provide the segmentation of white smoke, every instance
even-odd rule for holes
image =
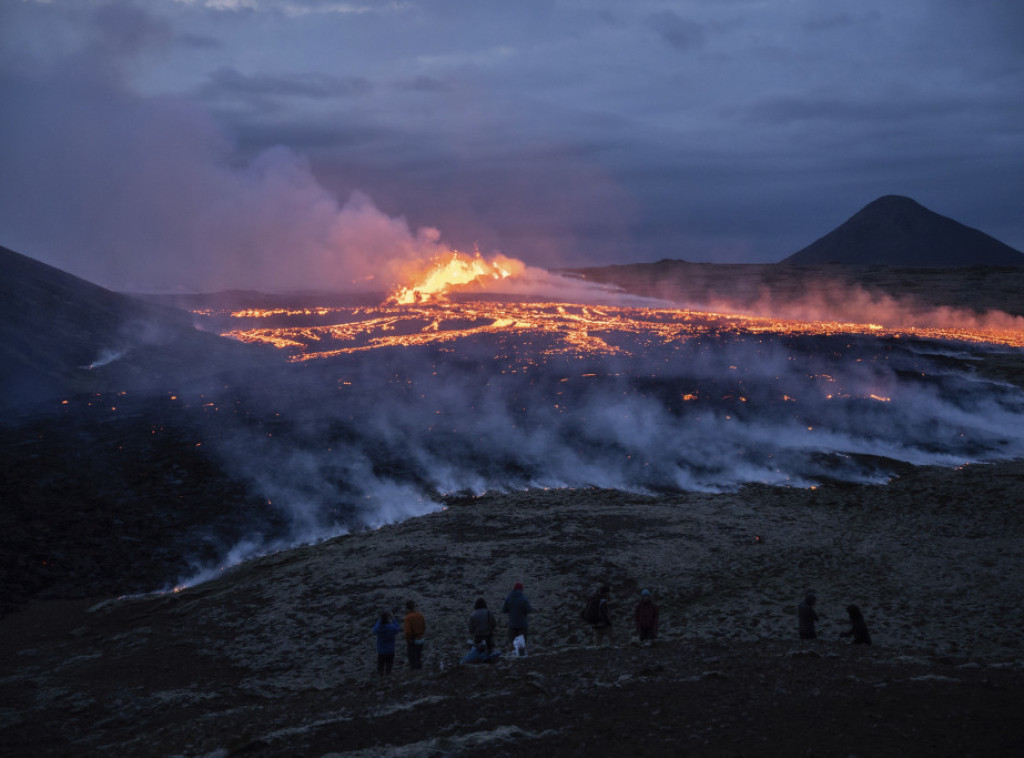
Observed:
[[[104,348],[100,352],[96,359],[88,364],[78,367],[86,370],[93,370],[107,365],[122,358],[126,351],[123,349],[117,349]]]
[[[662,288],[666,299],[685,302],[687,306],[700,310],[800,321],[830,321],[846,323],[876,324],[895,329],[917,328],[1009,331],[1024,332],[1024,316],[1008,314],[1000,311],[979,312],[971,309],[948,306],[929,306],[911,295],[897,296],[878,290],[870,290],[862,286],[838,281],[808,279],[799,293],[782,292],[767,285],[758,286],[756,294],[745,297],[706,295],[689,295],[673,293],[671,284]]]
[[[639,346],[633,357],[541,358],[531,352],[515,372],[501,352],[532,351],[535,346],[482,339],[454,350],[403,348],[290,367],[284,375],[261,377],[257,387],[235,388],[242,407],[274,410],[274,428],[218,428],[217,450],[233,473],[246,479],[289,518],[293,539],[309,541],[347,529],[377,526],[436,510],[445,496],[521,490],[534,487],[600,487],[636,491],[724,491],[755,483],[802,487],[829,481],[882,483],[904,464],[952,466],[1024,456],[1024,392],[973,374],[967,351],[953,357],[929,354],[930,344],[862,337],[708,336],[666,346]]]
[[[4,244],[94,282],[116,289],[140,291],[204,291],[245,288],[265,291],[383,289],[391,287],[397,263],[411,257],[424,258],[446,250],[435,228],[412,229],[404,219],[383,213],[366,195],[356,192],[342,202],[321,184],[306,157],[285,145],[250,153],[199,100],[173,95],[141,95],[132,82],[136,65],[144,55],[158,55],[173,33],[162,20],[131,4],[114,4],[74,16],[82,28],[63,36],[54,32],[54,44],[0,57],[0,78],[4,83],[4,117],[0,122],[0,223],[5,235]]]

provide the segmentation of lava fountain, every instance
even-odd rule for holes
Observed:
[[[427,302],[440,299],[452,291],[460,288],[483,287],[522,275],[527,268],[523,262],[498,254],[487,260],[478,251],[473,257],[454,250],[440,255],[424,263],[418,261],[404,265],[403,280],[413,282],[408,285],[399,287],[389,295],[386,302],[395,305],[405,305]]]

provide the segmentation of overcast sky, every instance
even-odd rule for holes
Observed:
[[[1019,0],[699,0],[667,2],[648,0],[396,0],[150,0],[134,2],[0,0],[0,244],[114,288],[147,290],[336,287],[386,279],[395,262],[451,248],[509,255],[543,267],[680,259],[717,262],[775,262],[817,239],[882,194],[900,194],[1024,250],[1024,3]]]

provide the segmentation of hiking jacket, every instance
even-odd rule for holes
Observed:
[[[523,629],[527,629],[528,625],[528,615],[533,610],[530,602],[522,590],[512,590],[506,598],[502,608],[502,613],[508,614],[508,628]]]
[[[422,613],[416,610],[412,610],[407,613],[403,620],[403,630],[405,639],[410,642],[424,638],[426,628],[425,619]]]
[[[402,627],[398,623],[397,621],[393,621],[387,624],[382,624],[379,619],[375,624],[372,631],[377,637],[377,650],[378,654],[386,655],[395,653],[395,640]]]
[[[646,603],[642,601],[636,605],[634,616],[635,627],[637,632],[647,631],[655,635],[658,629],[659,613],[658,606],[651,602]]]
[[[468,627],[470,636],[492,636],[496,625],[494,617],[490,610],[486,608],[481,608],[473,611],[470,617]]]

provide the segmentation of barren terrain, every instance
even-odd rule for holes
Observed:
[[[455,501],[443,512],[267,557],[179,593],[73,601],[40,601],[0,621],[3,638],[0,733],[7,755],[510,755],[522,753],[639,755],[1007,755],[1024,753],[1024,727],[1018,718],[1024,673],[1024,463],[913,471],[885,486],[826,486],[813,490],[751,487],[734,494],[684,494],[654,497],[607,491],[541,491]],[[514,581],[522,581],[534,606],[529,656],[481,666],[462,665],[469,612],[478,595],[496,610]],[[416,600],[429,621],[426,666],[420,673],[406,670],[402,649],[393,676],[377,678],[371,625],[381,609],[400,611],[408,597]],[[603,580],[611,583],[617,640],[611,648],[593,648],[578,612],[588,592]],[[663,612],[661,637],[651,649],[629,645],[631,608],[641,588],[651,589]],[[810,587],[819,593],[819,642],[800,643],[796,635],[796,603]],[[875,644],[868,649],[840,639],[850,601],[863,607]]]

